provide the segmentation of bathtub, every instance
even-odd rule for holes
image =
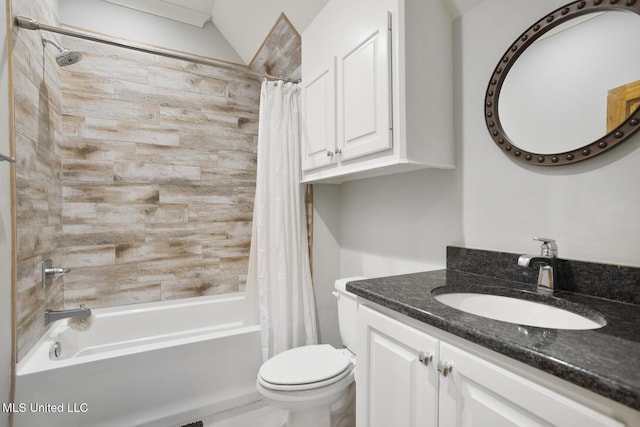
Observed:
[[[16,372],[14,418],[14,427],[55,426],[90,426],[94,427],[125,426],[179,426],[217,412],[260,399],[255,388],[256,375],[261,363],[260,330],[242,293],[92,310],[93,322],[86,331],[70,330],[66,320],[57,321],[18,364]],[[51,349],[57,342],[60,347],[57,358]]]

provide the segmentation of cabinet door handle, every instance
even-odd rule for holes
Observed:
[[[335,155],[340,155],[342,152],[343,151],[339,148],[336,148],[335,153]]]
[[[332,157],[334,156],[334,152],[330,150],[327,150],[326,155],[328,157]]]
[[[443,361],[439,361],[437,365],[437,369],[439,373],[440,373],[445,377],[446,377],[450,374],[453,369],[453,367],[451,363]]]
[[[428,366],[431,361],[432,361],[433,357],[434,356],[430,353],[426,352],[420,352],[418,356],[419,360],[423,365]]]

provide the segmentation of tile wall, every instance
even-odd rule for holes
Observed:
[[[43,49],[39,32],[14,29],[15,123],[17,170],[17,353],[20,360],[44,332],[43,313],[46,308],[60,309],[85,304],[93,308],[238,291],[244,289],[250,242],[256,167],[256,152],[260,81],[242,74],[52,34],[52,38],[68,48],[82,51],[83,62],[60,69],[55,63],[55,48]],[[284,15],[276,22],[251,68],[299,78],[300,39]],[[57,19],[50,3],[13,0],[13,14],[29,16],[42,22],[57,24]],[[45,290],[41,286],[39,262],[51,257],[55,265],[73,270]]]
[[[16,245],[17,263],[16,302],[17,354],[20,359],[44,332],[44,310],[48,307],[63,307],[63,293],[62,278],[56,278],[47,290],[42,288],[40,262],[47,257],[60,261],[63,253],[58,246],[62,233],[62,204],[61,159],[56,149],[62,138],[60,72],[54,58],[57,51],[51,46],[43,48],[40,32],[14,28],[12,36],[13,46],[13,61],[14,121],[13,125],[16,159]],[[13,0],[11,14],[31,17],[42,22],[56,23],[57,19],[50,2],[35,2],[24,0]]]
[[[244,288],[250,242],[256,167],[256,149],[260,82],[243,74],[70,38],[64,41],[69,47],[83,51],[84,61],[62,71],[63,127],[60,151],[62,162],[62,237],[63,265],[73,271],[64,278],[65,306],[76,306],[82,302],[93,308],[238,291]]]
[[[270,74],[275,76],[288,77],[292,79],[301,79],[301,38],[299,34],[285,15],[281,14],[272,28],[268,37],[267,37],[251,62],[250,67],[254,70]]]

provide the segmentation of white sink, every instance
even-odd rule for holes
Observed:
[[[459,310],[480,316],[511,323],[522,325],[556,329],[584,330],[601,328],[606,325],[606,321],[600,316],[594,316],[594,318],[585,317],[567,310],[542,303],[517,298],[486,294],[454,292],[455,293],[445,293],[433,296],[437,301]]]

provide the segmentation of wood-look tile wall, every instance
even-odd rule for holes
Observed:
[[[242,74],[55,35],[50,36],[67,47],[83,51],[84,61],[61,69],[55,64],[55,48],[42,49],[40,32],[14,29],[15,132],[17,165],[17,353],[19,361],[44,332],[43,310],[69,308],[85,303],[93,308],[236,291],[244,288],[250,241],[256,169],[256,152],[260,81]],[[282,15],[263,45],[252,68],[299,79],[300,61],[299,35]],[[13,0],[13,15],[25,15],[55,26],[57,19],[50,3]],[[52,257],[54,265],[73,269],[45,290],[41,286],[39,262]]]
[[[281,77],[287,77],[294,80],[301,79],[301,37],[283,12],[279,17],[253,59],[250,66],[253,70]],[[305,190],[305,200],[309,254],[310,263],[313,259],[313,184],[307,184]],[[310,269],[313,273],[313,264]]]
[[[90,307],[110,306],[238,291],[244,288],[248,261],[256,170],[256,151],[260,81],[242,74],[69,38],[65,44],[83,52],[85,60],[62,71],[63,106],[62,111],[63,128],[60,149],[62,168],[62,237],[60,242],[64,266],[73,270],[64,279],[65,306],[85,303]]]
[[[63,306],[63,287],[61,278],[54,279],[52,286],[43,290],[39,263],[49,257],[59,263],[62,259],[62,252],[57,245],[62,234],[62,205],[61,160],[56,148],[61,139],[62,128],[61,113],[62,97],[60,89],[60,72],[54,58],[56,50],[51,46],[43,50],[40,32],[13,28],[13,82],[15,111],[13,127],[15,143],[16,165],[16,244],[17,266],[16,301],[17,351],[18,359],[22,358],[44,332],[44,309]],[[12,4],[12,15],[29,16],[40,21],[55,24],[57,20],[50,2],[35,2],[27,0],[14,0]]]
[[[275,76],[286,77],[293,79],[301,79],[301,38],[299,34],[285,15],[281,14],[277,20],[260,48],[252,60],[250,66],[253,70],[270,74]]]
[[[250,241],[256,167],[256,151],[260,81],[242,74],[64,37],[54,37],[66,47],[83,51],[84,61],[70,67],[57,68],[54,48],[43,50],[39,32],[16,29],[14,59],[17,196],[18,277],[17,288],[18,359],[22,358],[44,332],[43,310],[69,308],[84,303],[93,308],[237,291],[244,288]],[[52,257],[54,265],[73,269],[45,290],[41,286],[39,262]],[[36,11],[35,6],[13,7],[45,23],[56,23],[53,11]]]

